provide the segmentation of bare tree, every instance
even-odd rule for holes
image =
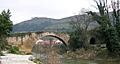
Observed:
[[[78,40],[77,40],[79,43],[78,45],[75,41],[75,43],[73,42],[74,45],[79,46],[80,44],[80,48],[81,46],[87,48],[88,40],[88,36],[87,31],[89,26],[92,21],[91,16],[87,15],[84,11],[86,11],[82,9],[81,12],[82,10],[82,14],[75,15],[75,16],[71,18],[71,20],[70,24],[72,27],[74,31],[71,36],[72,37],[73,35],[76,39],[78,38]],[[84,13],[83,14],[83,12],[84,12]],[[73,39],[74,39],[75,38],[73,38]],[[78,46],[78,48],[79,48],[79,47]],[[76,38],[76,37],[77,37],[77,38]],[[72,38],[71,38],[71,39],[72,39]]]

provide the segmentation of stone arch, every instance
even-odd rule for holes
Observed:
[[[96,45],[96,38],[92,36],[91,38],[90,36],[89,43],[94,45],[95,43]]]
[[[59,36],[53,35],[47,35],[43,37],[45,37],[50,36],[58,39],[66,46],[67,46],[66,42],[61,38]]]
[[[64,42],[63,38],[58,35],[54,34],[47,34],[45,35],[40,37],[39,40],[43,38],[48,36],[56,38],[61,41],[64,45],[65,46],[64,51],[68,50],[67,49],[67,45],[65,41]],[[34,52],[33,49],[38,49],[34,47],[37,47],[37,44],[35,43],[32,48],[32,50],[31,49],[33,56],[35,53],[34,54],[35,50]],[[39,46],[39,45],[38,44],[38,46]],[[39,51],[38,50],[38,52],[39,52]]]
[[[58,39],[63,42],[63,45],[64,43],[67,47],[68,43],[69,45],[68,41],[70,38],[69,34],[65,33],[60,32],[62,33],[52,32],[45,32],[37,34],[37,40],[36,38],[35,42],[40,39],[46,36],[49,36],[54,37]]]

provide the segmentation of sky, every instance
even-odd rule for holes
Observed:
[[[45,17],[58,19],[66,17],[72,16],[79,13],[82,8],[88,9],[91,10],[95,10],[94,6],[92,5],[94,5],[93,0],[0,0],[0,13],[3,9],[4,10],[10,9],[11,13],[12,17],[11,15],[11,19],[13,22],[13,24],[19,23],[26,20],[29,20],[34,17]]]

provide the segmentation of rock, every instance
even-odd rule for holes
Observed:
[[[35,59],[35,57],[34,56],[30,56],[29,59],[30,61],[31,59],[31,61]]]

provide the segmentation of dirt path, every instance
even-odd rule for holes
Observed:
[[[5,56],[1,56],[1,60],[0,58],[1,62],[1,64],[35,64],[35,63],[29,60],[29,59],[31,55],[18,55],[8,54]]]

